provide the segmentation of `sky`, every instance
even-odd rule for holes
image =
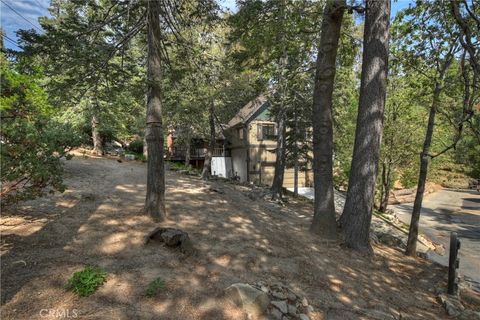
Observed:
[[[48,8],[51,0],[0,0],[0,25],[6,34],[6,37],[4,43],[7,48],[18,50],[16,32],[19,29],[35,29],[38,31],[42,29],[38,23],[38,18],[42,16],[49,16]],[[392,0],[392,18],[400,10],[406,8],[412,0]],[[220,5],[235,12],[235,0],[217,0]]]

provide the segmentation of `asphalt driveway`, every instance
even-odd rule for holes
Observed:
[[[432,252],[428,257],[444,265],[448,265],[448,260],[450,233],[456,231],[461,242],[461,248],[459,253],[460,261],[459,274],[465,276],[471,281],[475,283],[476,287],[480,288],[480,193],[474,190],[444,189],[427,196],[424,200],[420,220],[420,232],[425,234],[434,241],[443,244],[446,250],[446,254],[442,256]],[[410,223],[411,215],[413,204],[405,204],[390,206],[395,212],[400,220],[408,224]]]

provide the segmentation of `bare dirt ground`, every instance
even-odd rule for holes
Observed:
[[[239,186],[215,182],[225,194],[209,191],[209,186],[197,178],[167,172],[167,204],[170,220],[166,225],[180,228],[188,232],[199,253],[189,258],[160,245],[142,245],[145,234],[157,225],[141,213],[145,192],[146,164],[132,162],[119,163],[115,160],[77,156],[66,162],[66,182],[69,187],[65,193],[52,195],[19,204],[17,208],[4,211],[1,220],[1,304],[1,319],[53,319],[68,315],[84,319],[244,319],[245,315],[222,300],[224,289],[235,282],[280,281],[307,298],[315,310],[311,319],[387,319],[386,315],[403,319],[448,319],[433,290],[444,282],[444,268],[425,260],[405,257],[400,251],[383,246],[375,246],[375,258],[363,257],[337,243],[327,245],[307,232],[313,209],[308,202],[291,203],[284,207],[261,200],[251,201]],[[81,298],[66,290],[65,283],[73,273],[82,269],[87,264],[99,265],[108,272],[108,281],[91,297]],[[144,291],[149,282],[158,277],[166,280],[166,288],[155,298],[147,298]]]

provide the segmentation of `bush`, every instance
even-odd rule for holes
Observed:
[[[134,140],[128,145],[127,150],[134,153],[138,154],[142,154],[143,152],[143,146],[144,144],[142,140]]]
[[[48,96],[38,83],[39,79],[34,75],[22,75],[15,70],[0,56],[1,72],[1,91],[0,102],[1,120],[0,124],[1,148],[1,158],[2,206],[21,200],[30,199],[41,195],[48,186],[52,192],[56,190],[61,191],[65,188],[62,177],[63,167],[61,161],[62,156],[68,158],[68,150],[80,145],[82,137],[69,126],[52,120],[53,109],[48,102]]]
[[[147,158],[142,154],[137,154],[136,156],[135,154],[135,159],[142,162],[146,162],[147,160]]]
[[[106,282],[107,273],[99,267],[91,266],[87,266],[84,270],[74,273],[72,277],[68,280],[67,287],[69,289],[80,296],[86,297],[94,293],[97,289],[101,285]]]

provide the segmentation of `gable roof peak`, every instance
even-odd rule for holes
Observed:
[[[237,112],[237,113],[228,123],[228,127],[233,127],[241,123],[243,124],[249,121],[250,119],[268,100],[266,96],[262,94],[253,100],[249,102]]]

